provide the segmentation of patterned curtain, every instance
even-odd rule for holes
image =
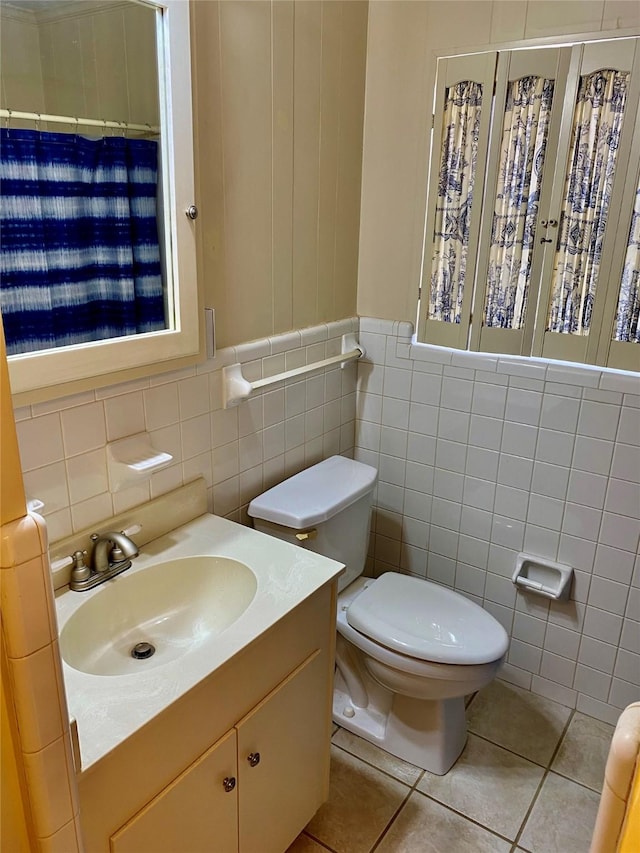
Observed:
[[[0,301],[9,355],[151,331],[165,328],[164,301],[156,218],[157,168],[157,142],[119,138],[89,139],[71,134],[2,129],[0,156],[1,203],[0,210]]]
[[[460,323],[469,238],[469,226],[477,158],[482,98],[482,84],[465,80],[446,90],[443,132],[441,143],[442,156],[439,177],[431,267],[429,318],[446,322]]]
[[[640,343],[640,327],[639,323],[640,309],[640,185],[636,193],[627,249],[621,282],[619,302],[614,329],[613,340]]]
[[[554,332],[588,335],[601,258],[602,243],[609,208],[619,142],[627,96],[629,74],[612,70],[601,70],[581,78],[574,116],[573,134],[560,223],[548,323],[548,329]]]
[[[533,76],[510,82],[507,93],[496,201],[493,219],[487,282],[487,293],[484,322],[485,326],[519,329],[524,325],[530,272],[548,132],[555,81]]]

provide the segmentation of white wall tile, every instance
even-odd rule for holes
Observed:
[[[613,442],[580,435],[576,438],[572,463],[573,467],[580,470],[603,475],[609,475],[614,448]]]
[[[573,536],[580,537],[594,541],[597,541],[602,515],[601,511],[588,507],[584,507],[567,501],[562,527],[563,532]]]
[[[621,616],[591,606],[587,606],[583,628],[584,635],[617,646],[620,640],[621,631],[623,620]]]
[[[576,665],[575,662],[561,656],[552,653],[548,651],[544,651],[542,657],[540,669],[540,676],[549,680],[567,687],[572,687],[574,678]]]
[[[591,605],[618,615],[624,615],[627,600],[628,590],[628,586],[607,579],[593,576],[591,585],[588,603]]]
[[[20,421],[17,425],[17,433],[22,467],[23,471],[28,471],[45,466],[64,459],[64,452],[60,416],[57,412],[28,420]]]
[[[514,422],[528,424],[537,426],[539,422],[542,402],[542,394],[538,392],[509,387],[507,397],[505,413],[505,419]]]
[[[522,550],[524,539],[524,532],[525,526],[521,521],[495,515],[493,520],[492,531],[492,543],[494,543],[518,551]]]
[[[385,367],[384,373],[383,392],[386,397],[397,398],[407,401],[411,396],[412,371],[404,369]]]
[[[507,393],[507,388],[500,385],[475,382],[473,392],[471,411],[475,414],[483,415],[495,418],[502,418],[504,415]]]
[[[498,472],[498,481],[500,484],[526,490],[530,489],[533,470],[533,461],[524,458],[502,453],[500,456],[500,460]]]
[[[570,468],[537,461],[536,461],[533,467],[533,471],[531,483],[531,491],[540,494],[555,498],[564,499],[567,493]]]
[[[487,417],[473,414],[471,417],[470,425],[469,444],[495,450],[499,450],[501,445],[501,440],[503,428],[503,421],[495,418]]]
[[[437,435],[437,428],[439,411],[439,407],[411,402],[409,410],[409,420],[408,427],[410,431],[427,435]]]
[[[580,412],[577,429],[578,434],[612,441],[616,435],[619,417],[619,407],[590,401],[583,399]]]
[[[640,443],[640,409],[624,406],[621,410],[617,436],[617,440],[621,442],[638,446]]]
[[[442,408],[439,413],[438,426],[438,435],[439,437],[467,444],[470,417],[468,413]]]
[[[592,572],[596,550],[596,543],[582,538],[562,533],[560,539],[558,554],[558,560],[562,563],[586,572]]]
[[[428,465],[423,465],[417,462],[407,461],[405,471],[405,479],[404,484],[407,489],[428,493],[430,496],[433,492],[434,472],[434,467]]]
[[[571,433],[575,433],[577,426],[580,408],[580,404],[578,400],[552,394],[545,394],[542,401],[540,420],[540,426],[545,428],[564,431]]]
[[[495,513],[511,518],[518,519],[523,521],[527,518],[528,505],[530,497],[529,491],[498,484],[496,488],[494,507]]]
[[[621,443],[617,443],[613,452],[613,460],[611,466],[611,475],[612,477],[630,481],[636,483],[640,483],[640,455],[637,448],[631,445]]]
[[[593,570],[596,575],[629,585],[633,573],[634,559],[634,553],[605,545],[600,542],[597,546]]]
[[[573,686],[578,691],[601,701],[607,701],[612,680],[611,675],[594,669],[578,662],[576,669]]]
[[[614,673],[615,677],[640,687],[640,655],[623,649],[618,650]]]
[[[496,489],[496,485],[492,482],[481,479],[465,476],[464,481],[463,500],[464,504],[470,506],[485,510],[491,510],[493,507]]]
[[[617,650],[615,646],[585,635],[582,638],[578,657],[578,661],[584,665],[608,674],[613,673]]]
[[[436,440],[431,436],[413,432],[409,432],[407,443],[407,459],[413,461],[431,465],[435,463]]]
[[[501,448],[502,452],[528,458],[533,458],[535,454],[538,437],[538,430],[535,426],[507,421],[506,421],[503,426]],[[568,464],[564,460],[561,464]]]
[[[489,541],[490,537],[492,518],[491,512],[468,506],[463,506],[462,511],[460,525],[461,532],[478,539]]]
[[[546,632],[543,645],[546,650],[553,653],[567,658],[573,661],[577,660],[581,636],[577,631],[573,631],[553,623],[546,623]]]
[[[471,412],[471,405],[474,388],[474,384],[469,381],[445,376],[443,380],[441,392],[440,403],[442,407],[460,410],[467,412]]]
[[[431,405],[438,405],[440,400],[440,395],[442,383],[442,377],[439,375],[414,371],[412,377],[410,399],[415,402]]]
[[[462,474],[437,468],[434,469],[433,488],[433,495],[444,498],[449,500],[462,501],[464,493],[465,479]]]
[[[628,481],[611,478],[608,485],[605,503],[605,509],[610,512],[632,517],[636,519],[640,517],[640,484],[632,483]]]
[[[602,524],[599,538],[602,543],[635,553],[637,552],[640,535],[640,520],[626,516],[619,515],[604,511],[602,519]]]
[[[145,430],[145,421],[143,395],[142,390],[131,393],[123,394],[105,399],[104,404],[106,417],[107,439],[111,441],[141,432]]]
[[[562,522],[564,507],[564,502],[559,500],[535,494],[530,495],[528,507],[527,518],[528,524],[536,525],[556,530],[560,530],[562,526]]]
[[[535,455],[536,459],[544,462],[567,466],[571,464],[574,445],[574,438],[573,434],[568,433],[555,430],[539,429]]]
[[[379,448],[381,453],[404,459],[408,458],[407,457],[408,432],[405,430],[401,430],[386,426],[379,431]]]
[[[599,475],[573,469],[570,474],[567,498],[571,502],[599,509],[604,507],[606,488],[607,490],[607,478]]]

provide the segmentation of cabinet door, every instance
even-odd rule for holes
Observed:
[[[217,742],[134,817],[111,837],[111,853],[225,853],[237,853],[238,790],[235,784],[231,790],[225,790],[224,779],[236,778],[236,732],[232,730]]]
[[[283,853],[310,819],[327,796],[330,721],[326,657],[317,650],[238,724],[238,778],[240,791],[239,818],[240,853]]]

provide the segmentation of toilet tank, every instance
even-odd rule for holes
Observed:
[[[254,499],[249,505],[248,513],[253,519],[255,529],[324,555],[345,564],[346,571],[339,579],[338,586],[341,591],[363,572],[368,548],[372,495],[377,475],[375,468],[341,456],[334,456],[307,469],[286,480]]]

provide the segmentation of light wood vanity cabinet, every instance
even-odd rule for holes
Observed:
[[[181,699],[108,756],[79,777],[81,820],[86,853],[283,853],[328,796],[331,701],[335,629],[335,583],[319,590],[247,649]]]
[[[318,702],[318,688],[322,688],[322,658],[317,650],[233,728],[111,838],[112,853],[181,853],[187,842],[189,853],[282,853],[313,815],[323,800],[325,743],[316,734],[323,729],[324,701]]]

